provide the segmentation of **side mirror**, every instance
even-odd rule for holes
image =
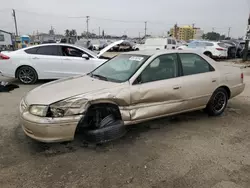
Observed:
[[[89,60],[89,56],[87,54],[83,54],[82,57],[82,58],[86,58],[84,59]]]

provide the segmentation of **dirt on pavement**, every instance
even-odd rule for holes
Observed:
[[[245,68],[245,80],[247,84],[245,92],[230,101],[226,110],[222,116],[213,118],[200,111],[184,114],[169,118],[165,118],[144,123],[129,128],[129,132],[122,138],[107,144],[99,146],[91,145],[87,146],[83,141],[80,133],[73,142],[50,144],[45,144],[34,141],[25,136],[19,124],[18,115],[18,106],[21,99],[26,93],[38,85],[22,85],[17,89],[9,93],[0,93],[0,187],[7,188],[54,188],[61,187],[76,188],[95,187],[114,188],[118,187],[127,188],[187,188],[250,188],[250,76],[250,70]],[[0,77],[0,80],[12,81],[13,80]]]

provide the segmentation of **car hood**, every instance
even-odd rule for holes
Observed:
[[[49,105],[58,101],[78,95],[86,94],[86,95],[90,96],[94,96],[94,94],[99,92],[104,93],[106,89],[107,90],[109,91],[122,85],[124,84],[120,83],[117,83],[105,81],[93,78],[87,75],[82,75],[84,76],[78,76],[59,80],[42,85],[29,92],[25,97],[25,102],[29,105],[36,104],[45,105]]]

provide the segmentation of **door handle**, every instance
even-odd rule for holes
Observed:
[[[174,86],[173,89],[176,90],[182,88],[179,86]]]
[[[38,57],[34,57],[31,59],[40,59]]]
[[[62,59],[65,60],[71,60],[67,58],[64,58],[66,59]]]
[[[213,83],[217,81],[216,79],[212,79],[212,81]]]

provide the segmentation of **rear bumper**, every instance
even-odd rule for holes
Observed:
[[[233,87],[230,89],[231,93],[231,97],[229,98],[232,98],[240,94],[244,91],[245,87],[245,83],[243,83],[238,85],[234,87]]]
[[[228,58],[228,55],[221,55],[217,56],[213,56],[214,59],[224,59]]]

